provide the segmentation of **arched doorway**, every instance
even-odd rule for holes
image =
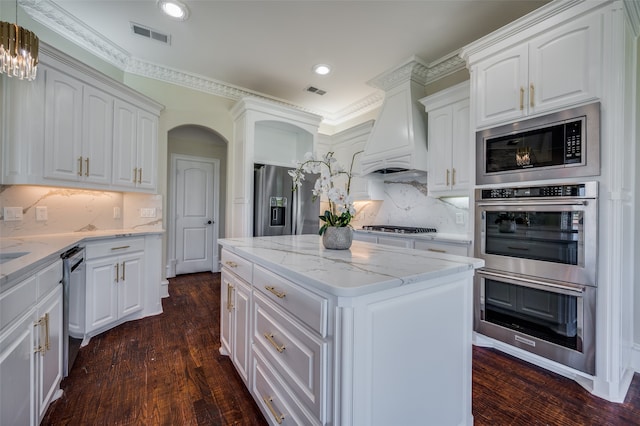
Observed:
[[[167,277],[188,273],[219,270],[219,257],[217,239],[224,236],[225,224],[227,141],[216,132],[206,127],[195,125],[183,125],[168,131],[168,180],[167,255]]]

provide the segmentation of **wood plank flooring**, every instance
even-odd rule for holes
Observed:
[[[164,314],[127,323],[93,338],[80,352],[70,376],[62,381],[64,395],[49,408],[41,425],[266,425],[265,421],[228,358],[219,354],[219,274],[201,273],[181,276],[170,280],[170,298],[163,299]],[[609,403],[590,394],[574,382],[494,350],[475,347],[473,354],[473,413],[476,425],[640,425],[640,375],[636,374],[624,405]],[[422,424],[431,425],[426,418]]]

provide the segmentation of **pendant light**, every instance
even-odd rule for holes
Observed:
[[[15,23],[0,21],[0,74],[5,74],[10,77],[15,77],[32,81],[36,78],[38,59],[38,53],[39,41],[37,36],[32,32],[17,25],[18,1],[16,0],[16,19]]]

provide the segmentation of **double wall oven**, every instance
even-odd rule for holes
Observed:
[[[587,373],[595,374],[595,339],[597,220],[597,182],[476,189],[476,235],[475,256],[485,260],[485,268],[477,272],[475,284],[475,329],[480,333]]]
[[[546,115],[476,132],[477,159],[476,178],[477,189],[475,195],[475,256],[485,260],[485,268],[477,272],[475,283],[475,302],[474,327],[477,332],[589,374],[595,374],[595,328],[597,285],[598,183],[587,178],[600,175],[600,104],[597,102]]]

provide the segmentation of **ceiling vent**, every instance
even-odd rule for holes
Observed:
[[[321,96],[326,94],[326,91],[315,87],[314,86],[310,86],[305,89],[307,92],[314,93]]]
[[[170,45],[171,40],[171,36],[160,32],[145,26],[131,22],[131,28],[133,33],[140,36],[150,39],[155,40],[162,43]]]

